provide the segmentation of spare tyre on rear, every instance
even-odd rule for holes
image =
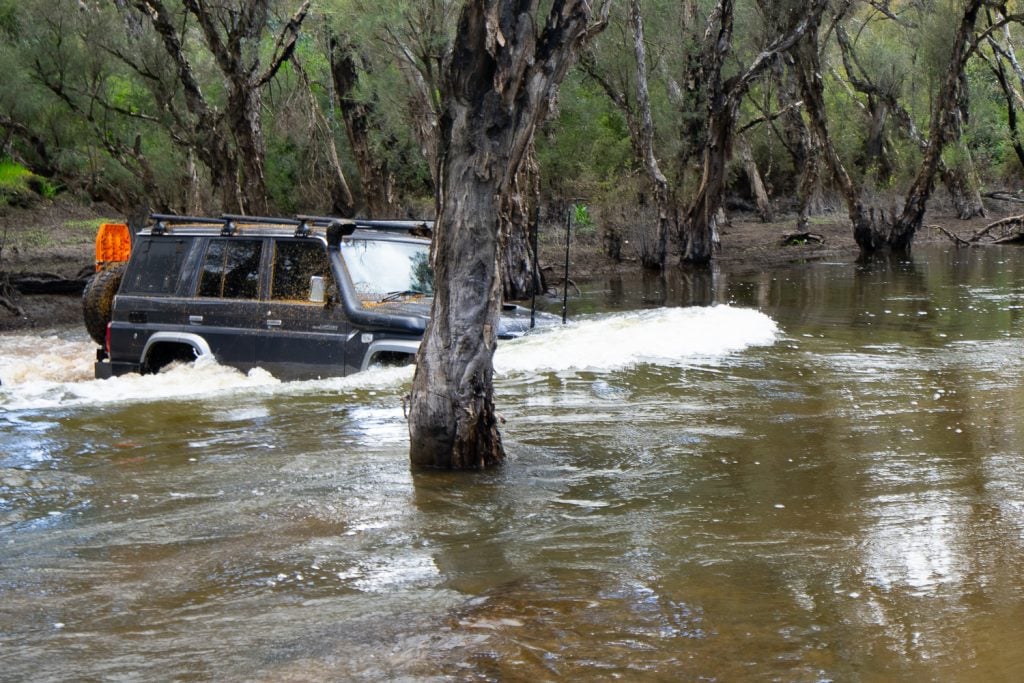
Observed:
[[[119,289],[127,264],[121,263],[101,270],[88,282],[83,293],[83,310],[85,326],[91,338],[97,343],[101,345],[105,343],[106,331],[107,326],[111,319],[113,299]]]

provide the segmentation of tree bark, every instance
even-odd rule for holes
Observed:
[[[797,177],[796,182],[797,217],[797,232],[807,232],[810,221],[810,215],[823,213],[823,205],[820,174],[820,153],[819,146],[812,131],[805,122],[801,110],[803,103],[799,101],[798,84],[796,83],[795,62],[792,54],[787,54],[777,65],[776,70],[778,85],[777,97],[780,108],[785,112],[782,117],[782,131],[778,134],[792,158]]]
[[[536,160],[534,146],[531,142],[520,168],[514,179],[510,193],[502,198],[501,225],[499,244],[499,262],[502,285],[502,296],[505,301],[524,300],[545,289],[541,270],[537,261],[538,255],[534,253],[531,237],[532,233],[531,217],[540,200],[540,171]]]
[[[433,248],[435,291],[431,318],[420,347],[412,388],[409,418],[411,463],[415,467],[454,469],[480,469],[504,461],[504,451],[493,402],[493,360],[501,302],[501,285],[497,264],[502,202],[509,194],[535,131],[582,42],[604,24],[590,25],[594,11],[587,0],[555,0],[542,31],[537,35],[537,0],[466,0],[442,84],[443,110],[440,128],[440,201]],[[607,16],[606,4],[601,9],[602,19]]]

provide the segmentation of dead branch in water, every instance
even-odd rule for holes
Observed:
[[[942,226],[938,225],[928,225],[927,228],[940,232],[954,242],[957,247],[968,247],[973,246],[972,242],[964,239],[963,238]]]

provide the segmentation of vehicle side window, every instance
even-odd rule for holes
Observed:
[[[176,292],[181,275],[183,264],[190,250],[191,241],[169,238],[149,238],[142,241],[133,254],[131,267],[127,272],[121,289],[126,293],[137,294],[172,294]]]
[[[204,259],[198,293],[199,297],[217,297],[237,299],[255,299],[258,293],[260,257],[262,248],[262,240],[230,239],[215,239],[210,242]]]
[[[325,290],[331,291],[332,279],[330,273],[330,265],[323,245],[318,241],[279,241],[275,243],[273,274],[271,288],[271,299],[276,300],[308,302],[310,294],[310,277],[317,276],[324,278]]]

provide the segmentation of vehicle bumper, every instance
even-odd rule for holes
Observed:
[[[131,363],[113,362],[107,360],[97,361],[94,365],[94,373],[96,379],[107,379],[111,377],[132,373],[139,373],[139,365]]]

